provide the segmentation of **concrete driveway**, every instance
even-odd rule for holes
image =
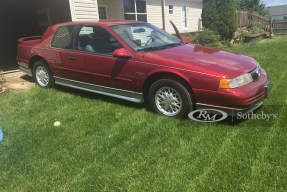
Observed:
[[[3,83],[4,90],[8,89],[16,91],[22,91],[27,90],[34,86],[35,84],[32,78],[24,74],[23,72],[18,71],[16,72],[4,74],[4,85]]]

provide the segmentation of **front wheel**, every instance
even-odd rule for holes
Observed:
[[[45,63],[41,61],[36,61],[33,68],[33,77],[35,82],[41,87],[45,88],[52,87],[54,84],[54,80],[51,72],[49,68],[46,63]]]
[[[192,100],[190,94],[186,88],[186,87],[177,81],[169,79],[163,79],[157,81],[152,84],[149,92],[148,99],[152,109],[156,112],[160,114],[162,114],[169,117],[181,118],[182,117],[186,114],[188,110],[191,110],[192,106]]]

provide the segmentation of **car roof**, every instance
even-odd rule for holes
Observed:
[[[99,21],[79,21],[67,22],[56,24],[53,26],[60,27],[58,26],[73,25],[98,25],[108,27],[116,25],[130,24],[143,23],[145,22],[136,21],[132,20],[101,20]]]

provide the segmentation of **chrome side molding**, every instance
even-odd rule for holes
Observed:
[[[64,86],[77,89],[95,93],[112,97],[117,98],[136,103],[143,103],[144,101],[143,94],[134,92],[117,89],[101,86],[96,85],[67,79],[62,78],[58,77],[54,77],[55,81],[55,84]]]

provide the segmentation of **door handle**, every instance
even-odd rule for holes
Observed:
[[[68,56],[68,60],[72,60],[72,61],[76,60],[76,57],[74,56]]]

